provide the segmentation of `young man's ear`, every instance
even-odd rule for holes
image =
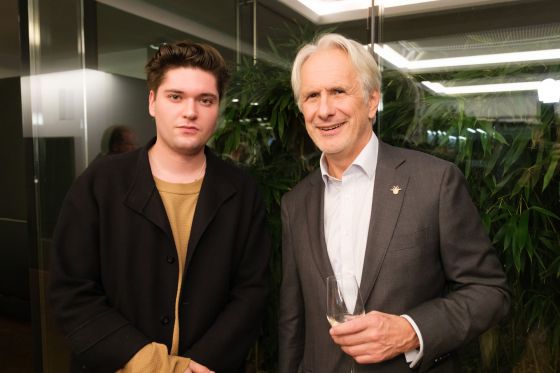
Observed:
[[[150,90],[148,100],[149,100],[149,104],[148,106],[150,115],[153,117],[155,117],[155,105],[156,93],[152,90]]]

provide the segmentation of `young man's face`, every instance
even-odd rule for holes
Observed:
[[[150,90],[149,99],[149,113],[156,119],[157,141],[174,153],[191,156],[196,155],[203,151],[205,145],[213,133],[216,125],[219,111],[219,97],[216,78],[209,72],[197,68],[182,67],[171,69],[167,71],[156,93]]]
[[[306,60],[301,69],[301,79],[300,102],[308,133],[316,145],[325,155],[327,159],[349,164],[354,160],[369,140],[372,132],[372,120],[375,116],[380,94],[376,91],[366,100],[356,72],[347,55],[341,50],[333,48],[317,51]]]

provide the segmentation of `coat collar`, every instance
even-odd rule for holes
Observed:
[[[139,151],[133,180],[125,197],[124,204],[149,220],[163,231],[173,242],[173,238],[163,203],[156,188],[148,158],[148,151],[154,144],[156,139],[154,138],[143,147]]]
[[[228,173],[224,162],[217,158],[209,148],[205,146],[206,164],[206,171],[197,203],[189,239],[185,269],[187,268],[201,237],[209,224],[213,219],[221,205],[238,191],[227,176]],[[154,181],[149,162],[148,151],[155,142],[155,137],[145,146],[139,150],[135,175],[124,201],[125,205],[143,216],[163,231],[171,242],[174,243],[172,232],[164,206]]]

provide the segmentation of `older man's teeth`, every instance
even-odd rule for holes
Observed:
[[[330,131],[335,129],[343,125],[341,124],[343,123],[330,127],[325,127],[320,129],[323,131]]]

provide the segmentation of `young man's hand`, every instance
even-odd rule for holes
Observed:
[[[200,364],[195,362],[196,361],[191,360],[188,367],[185,372],[186,373],[216,373],[210,370],[206,367]]]

